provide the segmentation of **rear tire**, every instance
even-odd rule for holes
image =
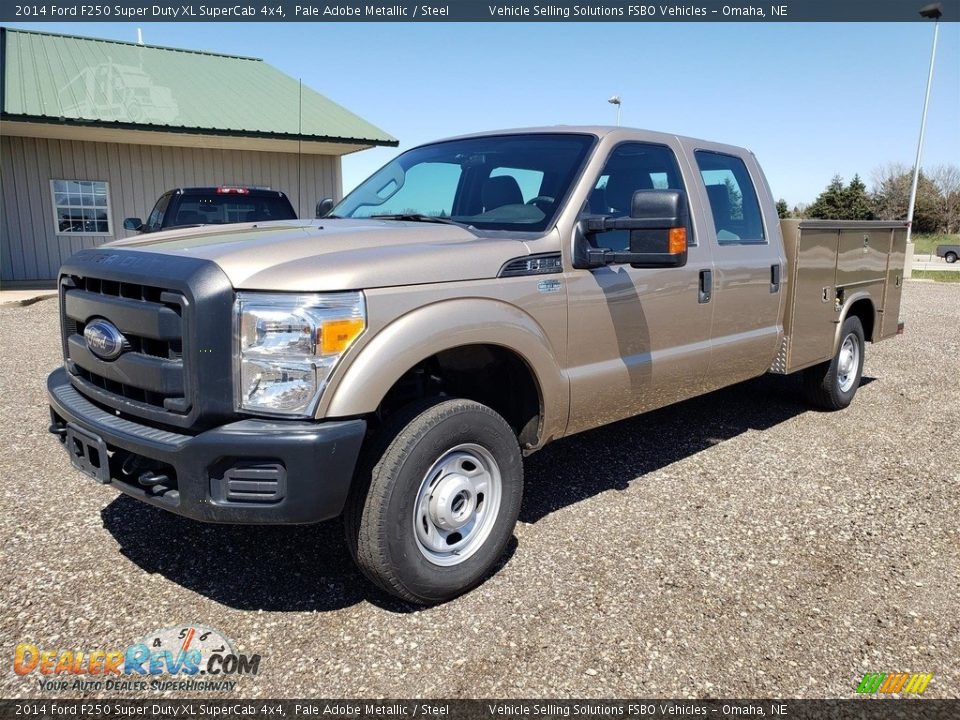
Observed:
[[[944,258],[947,263],[954,263],[958,260],[958,255],[953,252],[949,252],[945,254]]]
[[[412,603],[430,605],[448,601],[481,583],[506,550],[519,514],[523,488],[522,458],[517,437],[503,418],[488,407],[469,400],[441,398],[407,407],[390,419],[364,454],[363,463],[348,504],[345,520],[347,542],[358,566],[373,583],[392,595]]]
[[[803,373],[803,383],[804,393],[808,401],[816,407],[827,410],[837,410],[845,408],[852,402],[861,381],[864,359],[865,338],[861,321],[858,317],[853,316],[846,319],[841,329],[840,340],[835,356],[831,361],[806,369]]]

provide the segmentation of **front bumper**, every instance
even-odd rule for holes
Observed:
[[[206,522],[248,524],[296,524],[318,522],[342,513],[367,425],[364,420],[322,422],[241,420],[193,436],[147,426],[119,417],[90,402],[71,385],[65,369],[57,369],[48,378],[48,394],[51,407],[51,432],[57,435],[69,455],[76,438],[99,438],[106,453],[100,478],[132,497],[175,513]]]

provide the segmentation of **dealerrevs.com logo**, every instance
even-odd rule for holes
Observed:
[[[896,694],[901,693],[905,695],[911,694],[918,695],[924,692],[933,677],[933,673],[865,673],[856,691],[859,694]]]
[[[238,676],[258,674],[261,656],[237,653],[228,639],[215,629],[197,624],[188,624],[157,630],[125,648],[111,650],[49,649],[30,643],[20,643],[15,647],[13,669],[18,676],[36,677],[43,691],[124,692],[151,690],[162,691],[178,690],[191,691],[231,691],[236,688]]]

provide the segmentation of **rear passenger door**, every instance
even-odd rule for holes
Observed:
[[[768,370],[776,354],[780,335],[780,310],[783,264],[779,243],[771,242],[771,233],[778,229],[767,227],[761,208],[760,192],[766,193],[766,187],[752,159],[720,151],[699,149],[693,153],[703,184],[702,189],[710,220],[705,235],[713,247],[713,304],[711,339],[712,347],[708,382],[715,389],[760,375]],[[764,202],[772,203],[771,199],[764,197]]]

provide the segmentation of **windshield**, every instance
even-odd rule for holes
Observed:
[[[449,219],[481,229],[541,232],[549,227],[595,139],[590,136],[570,134],[525,134],[521,135],[487,136],[446,142],[415,148],[399,156],[362,183],[331,211],[331,217],[362,218],[384,216],[426,216]]]

